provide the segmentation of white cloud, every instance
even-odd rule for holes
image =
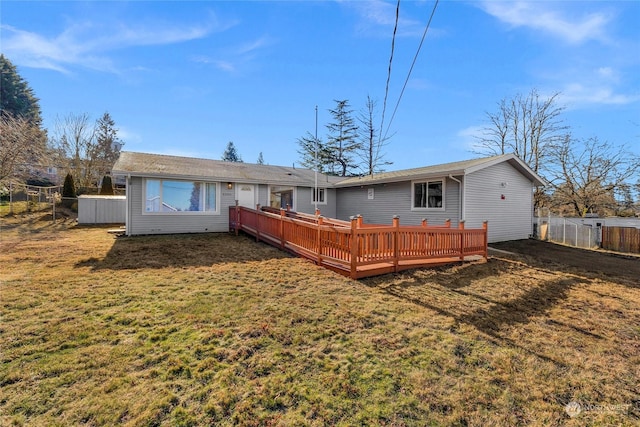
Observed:
[[[341,1],[340,3],[345,6],[356,12],[360,19],[357,29],[360,33],[369,34],[380,35],[384,37],[389,37],[395,25],[396,15],[396,3],[379,0],[374,0],[370,1]],[[404,13],[405,9],[401,6],[398,21],[397,35],[401,37],[405,36],[414,37],[422,36],[426,23],[419,20],[410,18]],[[438,32],[435,28],[429,28],[429,34],[432,35]]]
[[[514,27],[525,27],[544,32],[572,44],[578,44],[590,40],[596,40],[603,41],[607,39],[606,28],[612,17],[602,12],[596,13],[583,14],[579,17],[570,17],[568,12],[553,8],[559,4],[555,2],[497,1],[481,1],[480,6],[485,12]]]
[[[263,36],[253,41],[245,43],[245,44],[237,48],[236,53],[239,54],[247,54],[271,45],[273,43],[271,39],[267,36]]]
[[[103,71],[117,73],[116,67],[108,56],[110,52],[131,47],[142,46],[174,44],[203,38],[216,31],[223,31],[233,24],[220,25],[214,19],[209,22],[189,25],[178,25],[159,22],[145,26],[137,25],[105,23],[97,24],[91,22],[75,23],[56,36],[49,37],[33,32],[23,30],[6,25],[1,25],[3,52],[18,64],[29,67],[49,69],[66,73],[78,66]]]
[[[640,101],[640,93],[632,94],[626,94],[616,93],[612,87],[602,84],[592,84],[570,83],[561,91],[560,100],[570,108],[577,108],[586,106],[599,104],[614,105],[623,105],[635,102]]]
[[[477,149],[478,140],[484,137],[484,126],[470,126],[460,130],[456,134],[456,144],[462,148],[468,151],[473,151]]]
[[[269,36],[263,36],[255,40],[249,41],[238,46],[231,46],[224,49],[225,53],[219,53],[215,56],[201,55],[195,56],[191,59],[195,62],[212,65],[218,69],[229,73],[236,72],[241,66],[250,62],[254,57],[257,52],[275,43]]]
[[[123,150],[128,150],[132,149],[131,145],[139,145],[143,140],[141,136],[137,133],[125,127],[119,126],[118,129],[118,136],[125,144]]]

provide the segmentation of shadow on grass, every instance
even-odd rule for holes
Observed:
[[[549,242],[532,239],[526,239],[490,244],[495,248],[512,252],[526,259],[527,264],[552,271],[559,272],[578,271],[580,275],[593,276],[605,276],[607,280],[629,287],[640,288],[640,255],[616,253],[570,247]]]
[[[104,259],[93,257],[77,262],[74,267],[90,267],[94,270],[110,269],[115,270],[157,268],[199,267],[227,263],[236,263],[274,259],[289,258],[288,254],[263,243],[258,243],[252,238],[245,236],[234,236],[224,233],[208,233],[206,234],[184,234],[126,237],[118,237]]]
[[[515,292],[517,296],[509,299],[494,297],[489,293],[484,295],[463,289],[474,281],[480,281],[491,278],[499,278],[501,274],[518,276],[521,263],[493,258],[486,264],[469,265],[430,273],[418,270],[411,273],[401,281],[395,282],[380,278],[369,280],[366,285],[379,288],[395,297],[405,300],[453,319],[457,322],[469,325],[498,341],[521,349],[558,365],[565,364],[540,353],[535,349],[526,348],[507,337],[506,332],[510,326],[527,324],[534,318],[543,315],[567,298],[570,291],[574,286],[590,282],[590,279],[576,275],[563,275],[544,280],[522,292]],[[604,339],[604,337],[571,325],[555,322],[595,339]],[[500,286],[512,286],[516,291],[521,290],[517,282],[500,284]],[[460,275],[454,281],[450,276]],[[487,284],[500,282],[488,280]]]

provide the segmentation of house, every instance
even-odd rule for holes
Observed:
[[[253,208],[257,205],[290,208],[298,212],[313,213],[317,207],[325,217],[345,219],[361,213],[365,223],[389,224],[393,215],[398,215],[402,224],[419,224],[424,217],[432,224],[440,224],[449,218],[454,226],[464,219],[467,228],[481,227],[484,220],[489,220],[489,242],[527,238],[532,233],[533,191],[535,187],[544,185],[544,181],[523,162],[512,154],[378,174],[364,177],[335,177],[301,168],[228,162],[214,160],[129,152],[124,151],[115,165],[112,174],[126,178],[126,235],[210,232],[228,231],[228,206],[240,205]]]

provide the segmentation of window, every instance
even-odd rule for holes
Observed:
[[[326,189],[324,188],[318,188],[316,189],[312,189],[312,203],[325,204],[326,202]]]
[[[444,209],[444,186],[443,181],[439,180],[440,181],[414,182],[413,185],[413,192],[412,196],[413,200],[412,208],[417,209]]]
[[[217,212],[217,183],[212,183],[172,180],[147,179],[145,187],[145,212],[150,213],[175,213],[198,212],[206,212],[213,213]]]
[[[286,209],[288,206],[291,210],[295,210],[294,201],[294,187],[288,186],[271,186],[270,189],[270,206],[275,208],[279,208]]]

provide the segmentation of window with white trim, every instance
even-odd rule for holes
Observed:
[[[270,186],[269,189],[270,194],[269,199],[269,206],[277,208],[287,209],[288,206],[290,210],[295,210],[294,198],[295,194],[295,188],[292,186]]]
[[[218,183],[193,181],[154,179],[145,179],[145,200],[144,213],[218,213]]]
[[[413,182],[412,203],[412,209],[444,209],[444,180],[433,180],[435,181]]]
[[[312,191],[312,203],[325,204],[326,204],[326,189],[324,188],[313,188]]]

